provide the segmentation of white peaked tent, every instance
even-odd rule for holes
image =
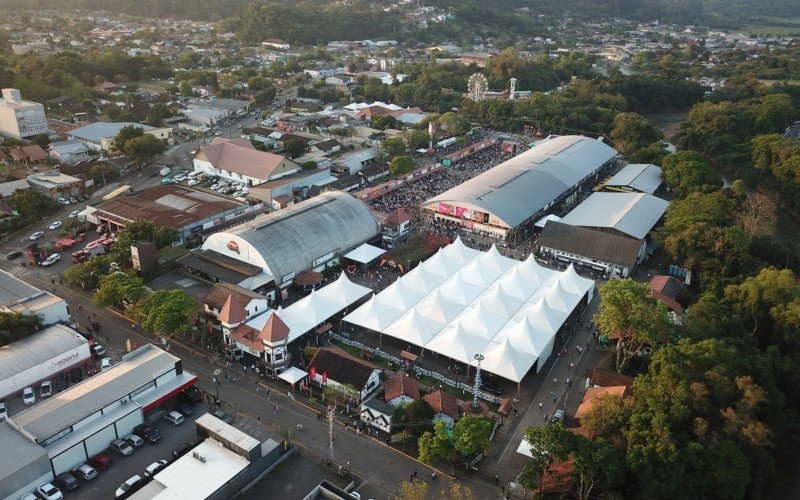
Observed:
[[[488,343],[487,339],[470,333],[464,330],[460,322],[456,322],[455,326],[450,326],[445,329],[426,345],[425,349],[442,354],[452,359],[466,363],[470,363],[474,358],[477,353],[481,352]]]
[[[439,249],[435,255],[421,264],[423,269],[431,274],[445,278],[445,279],[450,277],[457,273],[463,266],[454,260],[448,259],[443,250]]]
[[[506,293],[501,284],[497,284],[481,299],[480,303],[487,311],[498,316],[508,319],[512,318],[517,311],[525,304],[524,300],[516,298]]]
[[[439,289],[442,295],[447,299],[465,306],[473,302],[476,298],[480,296],[484,289],[474,285],[465,282],[461,276],[457,274],[445,282]]]
[[[557,271],[546,268],[538,264],[532,254],[527,257],[528,258],[516,266],[516,269],[523,278],[534,283],[539,286],[549,280]]]
[[[462,267],[482,253],[478,250],[467,247],[463,242],[459,236],[457,236],[453,243],[444,248],[443,251],[448,260],[456,262]]]
[[[313,325],[319,325],[338,312],[342,309],[337,303],[320,296],[317,291],[312,291],[311,293],[284,309],[284,314],[293,316],[306,322]]]
[[[481,254],[476,260],[481,266],[491,270],[499,276],[516,264],[514,260],[501,255],[494,244],[493,244],[489,250]]]
[[[351,305],[372,292],[370,288],[354,283],[346,277],[346,273],[342,272],[337,280],[330,284],[318,290],[316,295],[337,304],[341,310]]]
[[[539,286],[539,283],[525,278],[520,271],[518,267],[515,267],[505,276],[498,281],[498,284],[502,286],[504,291],[509,295],[518,299],[527,300],[530,298]]]
[[[538,356],[514,349],[507,338],[500,343],[490,342],[483,350],[484,359],[481,363],[481,369],[515,382],[520,382],[536,362],[538,358]],[[477,366],[477,361],[473,360],[472,365]]]
[[[403,281],[410,288],[426,294],[431,292],[440,284],[444,281],[444,277],[433,275],[426,271],[422,266],[419,266],[398,279]]]
[[[536,329],[525,317],[521,322],[511,323],[496,336],[493,342],[499,343],[506,339],[510,342],[511,346],[516,350],[532,354],[542,360],[538,368],[547,360],[552,352],[555,338],[555,334]]]
[[[588,293],[587,301],[591,301],[593,295],[594,287],[594,281],[590,279],[582,277],[579,275],[571,263],[568,268],[561,274],[559,279],[564,289],[573,294],[581,297],[586,293]]]
[[[481,264],[478,259],[474,259],[461,270],[459,274],[465,282],[478,286],[482,288],[487,288],[496,281],[498,277],[502,274],[502,270],[494,270]]]
[[[559,282],[557,275],[541,287],[532,297],[532,301],[537,301],[540,299],[544,299],[548,306],[551,308],[559,311],[568,313],[572,310],[569,305],[570,301],[568,295]]]
[[[442,329],[444,325],[420,315],[415,309],[411,309],[411,311],[406,313],[384,330],[384,334],[418,346],[424,346]]]
[[[377,296],[373,296],[370,300],[360,307],[346,316],[347,322],[356,325],[378,332],[382,332],[403,314],[403,310],[388,306],[378,301]]]
[[[464,306],[444,298],[438,289],[418,303],[414,309],[422,316],[442,324],[443,326],[448,324],[460,314],[464,308]]]
[[[379,302],[386,305],[397,309],[408,310],[416,304],[425,296],[422,292],[409,288],[408,283],[400,279],[398,279],[377,296]]]
[[[526,319],[537,329],[555,334],[563,324],[568,316],[566,313],[550,308],[544,298],[540,297],[536,302],[531,303],[522,309],[513,320],[520,321]]]
[[[374,260],[385,253],[383,249],[364,243],[355,249],[344,255],[345,258],[361,263],[366,264]]]
[[[465,330],[490,340],[497,334],[506,322],[506,318],[500,317],[487,311],[479,302],[476,306],[465,311],[463,315],[459,318]]]

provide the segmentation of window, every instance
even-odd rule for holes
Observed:
[[[284,354],[281,352],[275,354],[275,359],[276,361],[280,361],[284,359]]]

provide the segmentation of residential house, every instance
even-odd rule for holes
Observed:
[[[605,387],[624,386],[630,388],[632,388],[634,378],[612,370],[608,370],[600,368],[588,369],[586,375],[587,380],[586,387]]]
[[[76,177],[63,174],[57,170],[53,170],[47,172],[34,174],[27,177],[27,181],[33,190],[47,197],[54,199],[61,197],[73,197],[86,193],[84,181]]]
[[[434,421],[444,421],[447,426],[452,428],[455,422],[460,417],[458,400],[450,394],[442,390],[437,391],[427,394],[422,398],[435,410]]]
[[[677,300],[683,288],[683,284],[678,280],[670,276],[658,275],[652,278],[650,284],[651,292],[651,296],[664,304],[668,309],[668,313],[672,322],[676,324],[682,324],[683,306]]]
[[[193,161],[194,169],[213,175],[240,182],[253,186],[301,171],[301,167],[293,161],[282,156],[267,152],[258,151],[247,138],[232,140],[221,138],[215,138],[211,145],[204,147],[197,153]]]
[[[289,43],[281,39],[273,38],[269,39],[265,40],[261,43],[263,46],[273,47],[272,48],[283,50],[290,50],[291,46]]]
[[[345,73],[345,67],[336,67],[332,68],[326,67],[322,68],[304,69],[303,72],[308,75],[314,80],[330,77],[337,75],[341,75]]]
[[[385,391],[384,400],[394,407],[409,404],[417,400],[421,397],[421,387],[418,381],[410,376],[401,369],[390,376],[392,377],[384,383]]]
[[[363,402],[360,407],[360,419],[370,425],[378,429],[387,433],[391,433],[391,420],[395,407],[387,403],[380,398],[376,396]]]
[[[393,248],[405,241],[407,238],[411,228],[411,216],[401,207],[391,212],[380,224],[381,228],[382,240],[386,248]]]
[[[46,151],[39,146],[34,144],[34,145],[23,146],[14,148],[9,151],[11,158],[18,163],[32,163],[44,161],[48,159],[48,155]]]
[[[351,356],[343,351],[326,348],[319,348],[307,366],[313,375],[312,379],[324,386],[329,385],[348,385],[354,387],[359,395],[359,401],[363,401],[370,394],[379,387],[381,369],[358,358]]]
[[[269,309],[268,298],[238,285],[223,283],[217,283],[212,288],[200,301],[203,311],[209,319],[208,323],[211,327],[219,330],[223,335],[225,345],[232,345],[229,335],[234,329],[247,320]]]
[[[608,395],[615,397],[623,398],[632,395],[632,390],[630,387],[624,386],[598,387],[591,387],[587,389],[579,406],[575,414],[575,419],[579,420],[585,415],[591,411],[594,406],[603,396]]]
[[[84,144],[76,140],[68,140],[64,141],[54,142],[49,145],[48,150],[50,158],[60,163],[76,163],[80,161],[84,161],[90,159],[89,151]]]
[[[248,353],[261,359],[268,373],[276,375],[288,368],[289,357],[288,348],[290,329],[275,310],[269,310],[261,316],[263,324],[260,329],[256,329],[246,323],[240,324],[229,336],[230,340],[239,348]]]
[[[342,147],[341,143],[335,139],[329,139],[313,144],[312,149],[318,151],[328,154],[336,153],[340,151]]]
[[[169,127],[161,128],[156,128],[136,122],[97,122],[71,130],[67,132],[67,138],[71,140],[77,140],[84,144],[89,150],[100,151],[109,154],[116,152],[115,138],[122,128],[129,126],[137,127],[143,129],[144,133],[151,135],[159,139],[166,144],[170,145],[174,143],[173,133],[173,129]]]

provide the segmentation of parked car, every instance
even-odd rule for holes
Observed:
[[[71,203],[74,204],[78,203],[78,202],[77,198],[73,197],[70,197],[68,198]]]
[[[80,367],[75,367],[77,368],[73,368],[70,372],[70,376],[71,380],[73,383],[77,383],[82,381],[83,377],[82,371]]]
[[[112,366],[112,362],[111,358],[105,358],[101,359],[101,371],[109,368]]]
[[[0,422],[4,421],[7,417],[7,406],[5,401],[0,400]]]
[[[170,178],[166,177],[163,177],[161,181],[162,184],[168,184],[172,183],[172,180]]]
[[[222,410],[217,410],[212,414],[221,420],[226,423],[231,424],[233,423],[233,416],[226,412]]]
[[[99,371],[94,363],[90,362],[85,365],[87,376],[92,376],[94,375]]]
[[[140,424],[134,427],[133,432],[138,436],[142,438],[147,440],[150,444],[157,444],[161,439],[161,435],[157,428],[150,427],[146,424]]]
[[[51,483],[47,482],[39,485],[36,490],[37,496],[44,500],[62,500],[64,497],[60,490]]]
[[[149,175],[150,177],[154,177],[159,175],[159,171],[158,169],[154,169],[150,171]]]
[[[106,470],[110,468],[113,464],[113,460],[109,457],[103,453],[99,453],[90,458],[89,463],[91,466],[98,470]]]
[[[74,218],[78,216],[81,212],[82,211],[76,210],[69,212],[68,218]]]
[[[193,415],[194,413],[194,409],[191,405],[185,404],[181,404],[179,409],[182,414],[187,417]]]
[[[58,475],[56,481],[60,489],[67,491],[72,491],[76,489],[79,485],[78,480],[69,472],[65,472]]]
[[[37,240],[43,236],[45,232],[41,231],[37,231],[30,235],[29,240],[33,241]]]
[[[141,476],[135,475],[130,478],[120,485],[118,489],[116,490],[115,497],[120,497],[126,494],[130,491],[135,491],[138,485],[142,480]]]
[[[61,197],[60,197],[57,199],[58,203],[65,205],[69,205],[70,203],[69,199]]]
[[[203,395],[201,390],[194,385],[188,387],[179,393],[178,399],[182,401],[191,405],[195,406],[203,401]]]
[[[79,478],[83,480],[88,481],[93,479],[97,476],[97,472],[95,468],[86,463],[84,463],[77,466],[72,469],[72,473]]]
[[[556,410],[553,414],[550,420],[551,423],[556,423],[562,421],[564,416],[564,411],[562,410]]]
[[[62,223],[59,221],[55,221],[49,225],[48,228],[49,230],[53,230],[57,229],[62,226]]]
[[[22,256],[22,252],[20,251],[13,251],[15,252],[11,252],[5,257],[9,260],[13,260],[18,258]]]
[[[43,382],[42,383],[40,387],[40,397],[43,398],[50,397],[52,394],[53,387],[52,386],[52,382],[48,380],[47,380]]]
[[[56,380],[56,388],[57,392],[60,392],[67,389],[69,385],[67,375],[64,373],[59,373]]]
[[[184,421],[184,416],[179,413],[180,412],[175,411],[171,411],[164,415],[163,419],[168,422],[175,426],[181,425]]]
[[[112,450],[123,456],[128,456],[133,454],[134,450],[127,442],[121,439],[116,439],[112,441],[110,446]]]
[[[196,185],[200,183],[200,181],[196,179],[190,179],[187,184],[190,186],[192,186]]]
[[[145,477],[150,477],[154,475],[164,468],[168,463],[167,461],[162,459],[152,463],[145,469],[144,474]]]
[[[144,444],[144,440],[142,438],[135,434],[130,434],[123,438],[126,441],[134,448],[138,448],[142,446]]]
[[[39,497],[32,493],[27,493],[20,497],[20,500],[40,500]]]
[[[41,262],[41,266],[46,267],[52,266],[53,265],[61,260],[61,257],[59,253],[53,253],[44,260]]]
[[[25,405],[29,406],[34,404],[36,400],[35,393],[32,387],[27,387],[23,389],[22,398]]]
[[[106,356],[106,351],[104,347],[100,344],[96,344],[92,347],[92,351],[93,355],[96,359],[100,359]]]

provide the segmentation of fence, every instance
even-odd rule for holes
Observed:
[[[472,394],[475,386],[453,380],[438,372],[415,366],[414,371],[417,376],[426,376],[437,380],[451,387],[460,389],[464,392]],[[395,364],[400,365],[403,360],[377,348],[373,348],[335,333],[331,332],[330,337],[347,345],[353,347],[370,352]],[[494,403],[500,403],[501,398],[478,390],[478,397],[487,401]]]

